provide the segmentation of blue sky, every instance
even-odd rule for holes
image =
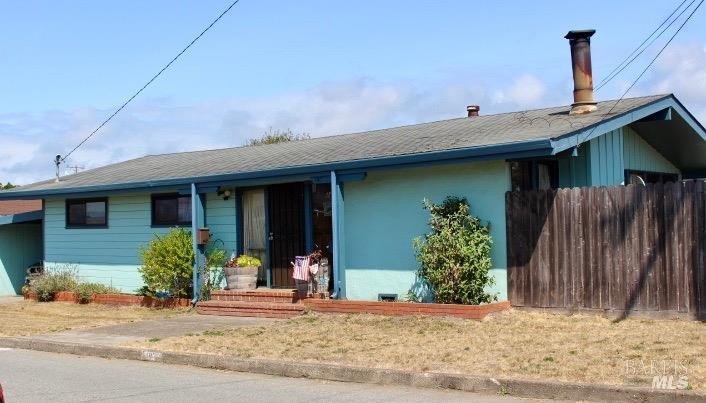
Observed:
[[[570,103],[572,89],[568,43],[562,36],[570,29],[594,28],[593,64],[596,80],[600,80],[672,11],[680,1],[593,1],[579,11],[566,2],[376,1],[307,1],[241,0],[226,17],[108,126],[70,159],[69,164],[90,168],[146,154],[241,145],[246,138],[259,134],[271,127],[305,132],[318,136],[462,116],[468,103],[480,103],[482,114]],[[228,5],[229,1],[74,1],[68,2],[28,1],[4,3],[0,17],[0,161],[0,182],[27,183],[52,176],[52,155],[66,153],[127,97],[136,90]],[[702,121],[706,118],[706,11],[701,9],[631,95],[674,91]],[[616,98],[658,49],[652,48],[621,76],[596,95],[600,99]]]

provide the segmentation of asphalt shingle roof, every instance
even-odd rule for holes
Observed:
[[[666,94],[621,100],[610,115],[605,115],[616,101],[599,102],[597,111],[586,115],[568,116],[569,106],[564,106],[467,118],[460,118],[364,132],[324,137],[278,144],[146,156],[82,172],[62,178],[60,182],[49,180],[20,187],[16,191],[35,191],[76,188],[105,185],[125,184],[168,179],[201,177],[214,175],[246,173],[268,170],[416,154],[557,138],[668,96]]]

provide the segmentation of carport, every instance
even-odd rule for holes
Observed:
[[[21,289],[24,283],[27,268],[41,261],[43,257],[43,243],[42,230],[43,210],[7,215],[0,215],[0,296],[9,296],[21,294]]]

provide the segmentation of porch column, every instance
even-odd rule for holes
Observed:
[[[191,187],[192,229],[192,245],[195,256],[193,270],[192,286],[193,288],[193,298],[192,303],[196,303],[200,296],[200,288],[201,280],[199,270],[205,263],[205,246],[200,246],[198,243],[198,235],[199,229],[205,226],[204,196],[198,193],[196,184],[192,182]]]
[[[345,271],[343,265],[345,260],[343,235],[344,233],[344,204],[343,183],[339,183],[337,176],[335,171],[331,171],[331,191],[333,239],[332,253],[333,257],[333,265],[334,271],[333,275],[334,283],[334,292],[332,298],[341,299],[345,298],[345,279],[343,278]]]

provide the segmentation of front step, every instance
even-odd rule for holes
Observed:
[[[281,318],[290,318],[302,314],[305,309],[304,304],[294,303],[272,302],[227,301],[221,301],[212,300],[208,301],[199,302],[196,307],[197,313],[207,315],[231,316],[254,317]]]
[[[299,299],[296,290],[285,289],[281,290],[265,289],[251,289],[249,290],[219,290],[211,292],[211,301],[232,301],[255,302],[286,303],[296,303]]]

